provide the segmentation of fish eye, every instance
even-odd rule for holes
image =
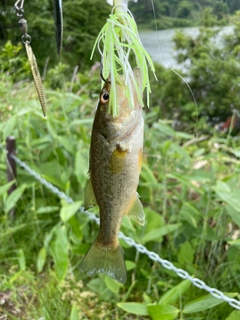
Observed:
[[[106,92],[102,94],[100,99],[102,103],[106,104],[105,103],[109,100],[109,93]]]

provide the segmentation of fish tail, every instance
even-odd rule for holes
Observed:
[[[127,274],[126,267],[123,255],[123,251],[120,245],[113,249],[99,245],[96,239],[86,254],[80,266],[81,271],[85,272],[90,275],[97,273],[103,273],[108,275],[117,281],[121,283],[125,283],[127,279]]]

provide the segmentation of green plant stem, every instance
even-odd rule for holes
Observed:
[[[163,220],[165,220],[167,205],[167,186],[166,171],[167,165],[166,161],[167,159],[167,155],[166,158],[163,159],[163,173],[164,171],[163,178],[163,183],[162,181],[163,187],[163,199],[162,214]]]

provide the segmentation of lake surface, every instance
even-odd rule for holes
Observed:
[[[139,32],[142,43],[144,47],[150,55],[154,62],[161,64],[167,68],[171,67],[172,68],[179,67],[176,60],[174,56],[176,53],[174,47],[173,37],[176,31],[180,31],[187,35],[189,35],[195,39],[199,34],[199,28],[195,27],[191,28],[186,28],[170,29],[155,31],[143,31]],[[222,28],[216,40],[221,46],[221,39],[222,35],[232,33],[234,26],[227,26]]]

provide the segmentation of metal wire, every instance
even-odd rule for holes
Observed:
[[[143,254],[146,254],[150,259],[159,263],[166,269],[170,270],[176,273],[180,278],[189,280],[192,284],[198,288],[206,291],[216,298],[224,301],[228,303],[232,307],[236,309],[240,310],[240,301],[236,300],[237,299],[227,297],[224,293],[217,289],[210,287],[203,281],[197,278],[190,276],[189,273],[182,269],[175,267],[170,261],[163,259],[157,254],[154,252],[150,251],[144,246],[135,242],[132,238],[125,236],[120,230],[119,234],[119,238],[122,239],[129,245],[136,248],[137,251]],[[33,170],[24,162],[17,157],[11,153],[11,158],[22,168],[53,193],[59,197],[59,198],[63,199],[68,203],[74,203],[73,199],[61,191],[46,180]],[[82,213],[86,214],[90,220],[94,220],[98,225],[101,221],[93,214],[84,210],[83,206],[78,210]],[[7,153],[7,152],[0,143],[0,149]]]

